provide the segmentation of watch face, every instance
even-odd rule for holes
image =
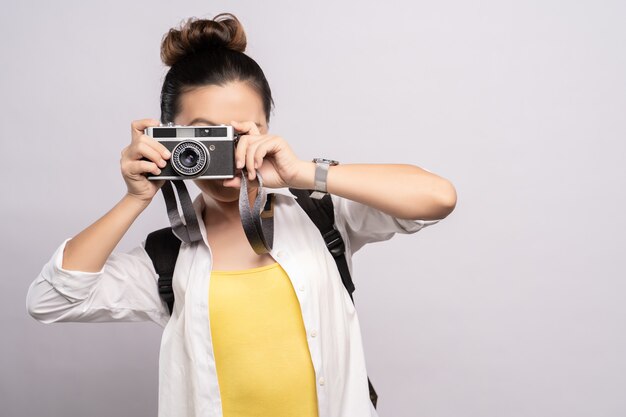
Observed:
[[[314,157],[313,162],[320,163],[326,163],[332,166],[340,164],[339,163],[338,161],[324,158],[315,158]]]

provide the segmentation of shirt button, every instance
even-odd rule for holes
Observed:
[[[277,257],[280,258],[285,258],[285,252],[281,250],[280,249],[277,253]]]
[[[304,285],[300,285],[299,290],[301,291],[305,291],[305,286]]]
[[[322,387],[325,383],[325,381],[324,377],[320,377],[319,379],[319,383]]]
[[[317,333],[315,329],[313,329],[310,334],[312,338],[313,337],[316,337],[317,335]]]

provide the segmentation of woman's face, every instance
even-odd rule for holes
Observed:
[[[180,100],[181,110],[174,122],[179,125],[216,125],[223,124],[230,125],[232,121],[244,122],[253,121],[258,127],[261,134],[266,134],[268,128],[261,98],[253,89],[243,82],[232,82],[223,86],[214,85],[199,87],[182,94]],[[216,201],[225,202],[237,201],[239,197],[239,188],[224,187],[222,179],[209,180],[202,179],[200,180],[193,180],[202,192],[208,195]],[[237,170],[235,175],[239,176],[241,170]]]

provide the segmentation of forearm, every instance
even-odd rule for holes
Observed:
[[[67,242],[63,256],[63,269],[78,270],[88,272],[97,272],[101,270],[111,253],[136,219],[149,204],[129,195],[125,195],[111,210],[91,225]]]
[[[395,217],[406,219],[436,220],[444,218],[453,211],[456,204],[456,191],[451,182],[435,174],[415,166],[406,164],[342,164],[329,167],[327,179],[327,192],[371,206]],[[314,182],[315,162],[306,162],[302,171],[302,188],[313,188]]]

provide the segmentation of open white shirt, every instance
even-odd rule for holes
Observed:
[[[152,321],[163,327],[159,361],[159,417],[223,417],[210,329],[208,295],[212,259],[204,225],[200,220],[203,241],[192,244],[182,243],[173,278],[175,304],[171,318],[166,304],[160,299],[157,287],[158,276],[144,248],[145,242],[126,253],[112,252],[100,272],[85,272],[62,269],[62,257],[67,239],[61,244],[29,288],[26,305],[30,314],[42,323],[63,322]],[[266,189],[266,193],[275,193],[273,257],[287,272],[299,301],[309,349],[315,372],[319,417],[378,417],[369,396],[366,366],[358,317],[349,295],[342,283],[336,264],[317,228],[297,203],[293,194],[287,189]],[[395,218],[369,206],[333,195],[336,227],[344,238],[348,268],[352,271],[351,255],[367,243],[388,240],[396,233],[414,233],[441,220],[407,220]],[[193,204],[199,219],[204,207],[203,195],[197,195]]]

